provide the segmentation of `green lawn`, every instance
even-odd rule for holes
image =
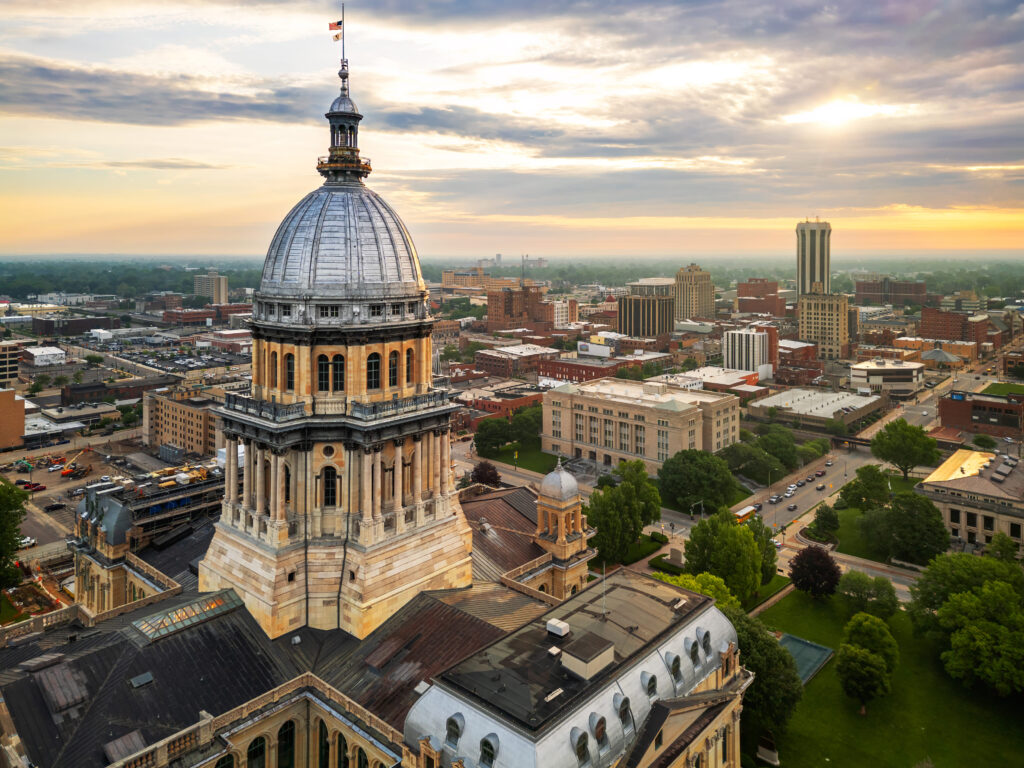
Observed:
[[[790,578],[776,573],[768,584],[760,587],[757,595],[751,600],[743,604],[743,609],[748,612],[758,605],[766,601],[786,587],[790,582]]]
[[[983,390],[983,394],[1001,395],[1014,394],[1024,394],[1024,384],[1004,383],[995,383],[990,385]]]
[[[735,505],[746,499],[751,495],[751,491],[745,487],[741,485],[738,481],[734,481],[735,485],[728,503],[730,507]],[[689,514],[689,510],[682,510],[673,502],[671,502],[662,495],[662,506],[675,511]],[[661,493],[657,475],[650,477],[651,482],[659,489],[659,494]],[[707,512],[712,511],[708,508]]]
[[[859,705],[842,693],[832,660],[810,681],[786,734],[778,739],[780,758],[787,768],[851,767],[910,768],[927,758],[938,768],[955,768],[972,765],[1011,765],[1024,750],[1024,728],[1020,727],[1024,706],[1022,698],[1000,698],[982,689],[970,691],[944,673],[936,648],[913,633],[907,615],[899,613],[888,622],[900,647],[901,658],[892,680],[893,693],[869,704],[866,717],[858,715]],[[847,614],[837,597],[817,602],[801,592],[794,592],[759,616],[770,627],[837,649]]]
[[[880,558],[871,548],[868,540],[862,535],[858,522],[862,513],[861,509],[852,508],[837,510],[841,526],[836,534],[839,542],[837,550],[841,553],[876,561]],[[899,473],[890,475],[890,480],[893,493],[908,492],[913,492],[913,488],[919,480],[913,478],[903,479]]]
[[[521,468],[544,474],[548,473],[555,467],[557,460],[556,456],[542,452],[539,448],[523,448],[510,445],[500,449],[494,457],[489,460],[505,463],[512,466],[517,465]],[[514,454],[518,449],[518,461],[514,458]]]
[[[660,542],[653,540],[648,534],[642,534],[637,542],[630,546],[625,557],[622,562],[623,565],[629,565],[649,556],[665,545]],[[605,563],[598,557],[589,561],[589,569],[595,571],[600,571]]]
[[[11,602],[6,594],[0,594],[0,625],[5,625],[19,620],[24,618],[21,613]]]

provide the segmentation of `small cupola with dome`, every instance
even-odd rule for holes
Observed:
[[[582,500],[576,479],[562,465],[560,458],[554,469],[544,477],[538,489],[537,510],[537,524],[534,540],[539,546],[552,555],[555,561],[563,563],[576,560],[593,551],[589,549],[588,539],[596,532],[588,527],[586,517],[582,512]]]

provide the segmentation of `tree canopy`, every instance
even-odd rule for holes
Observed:
[[[843,690],[845,694],[861,703],[861,714],[865,713],[867,704],[875,698],[888,693],[891,689],[889,677],[884,660],[864,648],[843,643],[836,656],[836,672]]]
[[[777,573],[777,551],[775,547],[772,530],[768,527],[760,517],[755,515],[750,518],[744,525],[751,530],[761,555],[760,562],[760,573],[761,585],[767,585]]]
[[[898,602],[893,585],[889,580],[881,576],[873,578],[860,571],[850,570],[841,575],[837,590],[847,604],[850,613],[866,612],[884,619],[895,613],[898,608]]]
[[[22,577],[20,571],[14,563],[21,539],[21,524],[25,516],[24,503],[28,497],[27,493],[5,479],[0,478],[0,588],[5,589],[17,585]]]
[[[762,555],[751,528],[736,524],[732,515],[728,510],[723,510],[697,524],[691,531],[685,550],[685,571],[692,574],[707,572],[721,578],[732,592],[743,602],[755,596],[761,581]]]
[[[479,422],[474,438],[476,449],[480,456],[491,457],[496,455],[499,449],[511,440],[511,426],[504,418],[486,418]]]
[[[731,608],[741,610],[741,605],[722,579],[710,573],[691,574],[687,573],[675,575],[658,572],[654,572],[653,577],[682,588],[714,598],[719,608]]]
[[[474,466],[471,475],[471,480],[475,483],[479,483],[490,486],[498,486],[501,482],[500,474],[494,465],[487,461],[481,461]]]
[[[845,503],[849,507],[865,510],[884,505],[888,503],[890,494],[888,481],[877,465],[865,465],[857,469],[855,478],[842,487],[840,497]]]
[[[733,608],[725,607],[723,611],[735,628],[743,666],[754,673],[754,679],[744,695],[741,727],[745,734],[744,739],[754,742],[763,730],[770,730],[776,734],[783,733],[803,694],[803,686],[793,658],[789,651],[779,644],[775,637],[760,620]]]
[[[619,480],[617,485],[595,490],[584,508],[589,523],[598,531],[592,541],[604,562],[622,562],[632,544],[637,541],[644,527],[660,519],[661,499],[657,488],[649,480],[642,459],[630,462],[621,462],[614,472]]]
[[[882,658],[885,663],[887,672],[891,675],[899,661],[899,647],[886,622],[879,618],[864,612],[854,614],[845,627],[843,633],[843,642],[866,649]]]
[[[665,499],[671,501],[680,511],[688,512],[695,503],[703,501],[704,510],[711,511],[729,505],[735,486],[735,482],[725,461],[717,456],[701,450],[683,450],[666,460],[658,471],[659,487]]]
[[[908,424],[905,419],[899,418],[885,425],[873,438],[871,444],[872,454],[881,460],[889,462],[901,470],[906,480],[910,470],[917,466],[937,464],[939,457],[936,440],[928,436],[922,427]]]
[[[790,569],[790,578],[795,588],[805,592],[816,598],[832,595],[836,590],[840,577],[840,568],[828,551],[821,547],[812,545],[804,548],[791,560]]]

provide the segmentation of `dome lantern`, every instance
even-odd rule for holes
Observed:
[[[358,146],[358,127],[362,117],[350,96],[348,60],[342,57],[338,74],[341,81],[340,92],[325,115],[330,125],[330,142],[329,155],[318,159],[317,170],[326,180],[327,184],[359,183],[372,171],[369,159],[360,157]]]

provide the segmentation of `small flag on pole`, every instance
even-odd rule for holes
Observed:
[[[329,30],[341,30],[343,25],[343,21],[339,21],[335,22],[329,23]]]
[[[340,32],[333,35],[332,38],[335,41],[342,39],[344,33]]]

